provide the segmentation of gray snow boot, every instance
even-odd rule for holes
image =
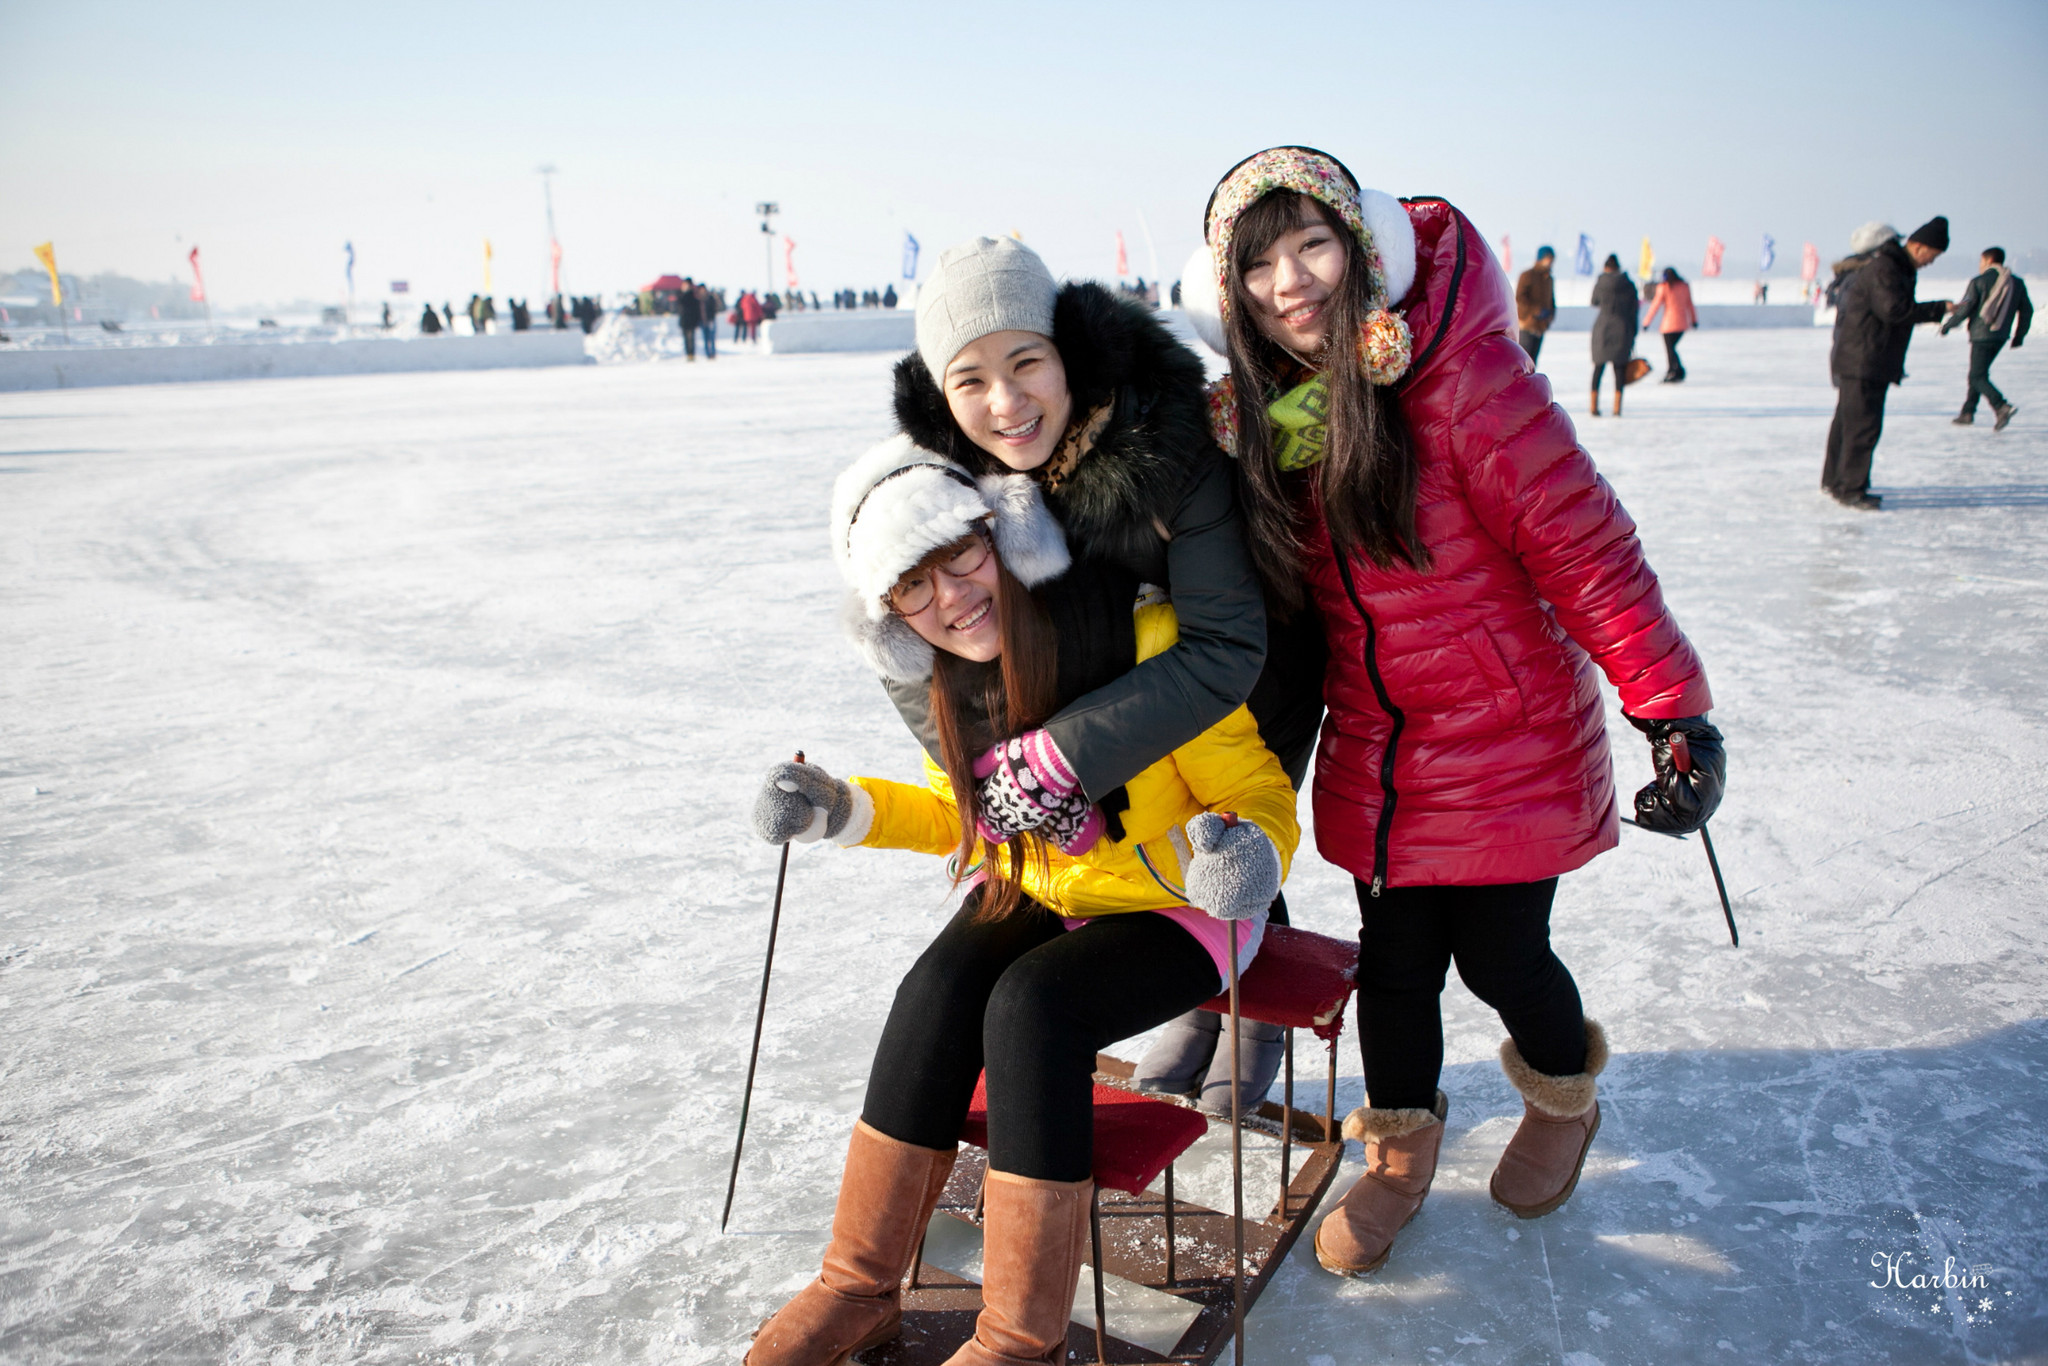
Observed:
[[[1240,1055],[1239,1100],[1241,1113],[1249,1113],[1264,1099],[1280,1070],[1284,1059],[1283,1030],[1281,1026],[1240,1018],[1238,1051]],[[1214,1058],[1202,1083],[1196,1106],[1205,1113],[1227,1117],[1230,1112],[1230,1041],[1221,1039],[1220,1030]]]
[[[1197,1009],[1169,1021],[1160,1037],[1137,1063],[1131,1082],[1134,1089],[1155,1094],[1192,1095],[1196,1090],[1218,1047],[1222,1017],[1214,1012]]]

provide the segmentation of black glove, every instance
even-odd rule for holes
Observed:
[[[1697,831],[1709,821],[1719,807],[1725,786],[1725,753],[1722,734],[1702,716],[1661,720],[1648,720],[1632,717],[1626,718],[1650,739],[1655,780],[1638,791],[1634,799],[1635,819],[1640,826],[1658,832],[1682,835]],[[1674,737],[1683,737],[1676,746],[1685,757],[1674,755]]]

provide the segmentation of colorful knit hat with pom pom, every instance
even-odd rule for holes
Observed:
[[[1361,362],[1370,381],[1385,386],[1398,381],[1408,368],[1413,344],[1409,328],[1391,307],[1412,288],[1415,276],[1415,243],[1405,210],[1389,195],[1362,189],[1346,167],[1333,156],[1312,148],[1285,145],[1260,152],[1235,165],[1214,188],[1205,214],[1203,246],[1190,261],[1183,288],[1192,322],[1213,349],[1227,355],[1227,324],[1230,309],[1227,272],[1236,223],[1246,210],[1270,193],[1288,191],[1308,196],[1331,208],[1359,241],[1370,270],[1369,309],[1360,340]]]

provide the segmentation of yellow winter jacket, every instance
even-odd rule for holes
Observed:
[[[1105,834],[1084,856],[1072,857],[1050,848],[1045,869],[1028,856],[1020,877],[1026,894],[1060,915],[1074,919],[1188,905],[1183,889],[1189,849],[1184,830],[1187,819],[1204,811],[1228,811],[1257,824],[1277,847],[1284,877],[1300,841],[1295,794],[1280,763],[1262,740],[1250,711],[1242,705],[1222,721],[1132,778],[1126,787],[1131,807],[1121,815],[1126,838],[1114,842]],[[926,787],[867,777],[852,778],[873,802],[873,819],[860,845],[947,855],[958,847],[959,815],[945,770],[926,755]],[[1134,613],[1139,661],[1165,651],[1178,640],[1177,619],[1169,602],[1141,599]],[[1007,865],[1008,850],[997,850],[999,860]]]

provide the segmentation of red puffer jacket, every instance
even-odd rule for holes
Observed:
[[[1650,719],[1704,714],[1712,704],[1701,663],[1668,611],[1629,518],[1514,337],[1515,315],[1507,280],[1476,228],[1448,203],[1426,199],[1406,205],[1417,236],[1417,279],[1402,307],[1414,335],[1415,361],[1397,393],[1421,462],[1416,527],[1434,562],[1426,572],[1334,556],[1318,510],[1308,508],[1308,575],[1331,649],[1313,800],[1318,847],[1324,857],[1376,885],[1479,885],[1540,880],[1577,868],[1619,841],[1615,788],[1595,663],[1619,690],[1625,712]]]

